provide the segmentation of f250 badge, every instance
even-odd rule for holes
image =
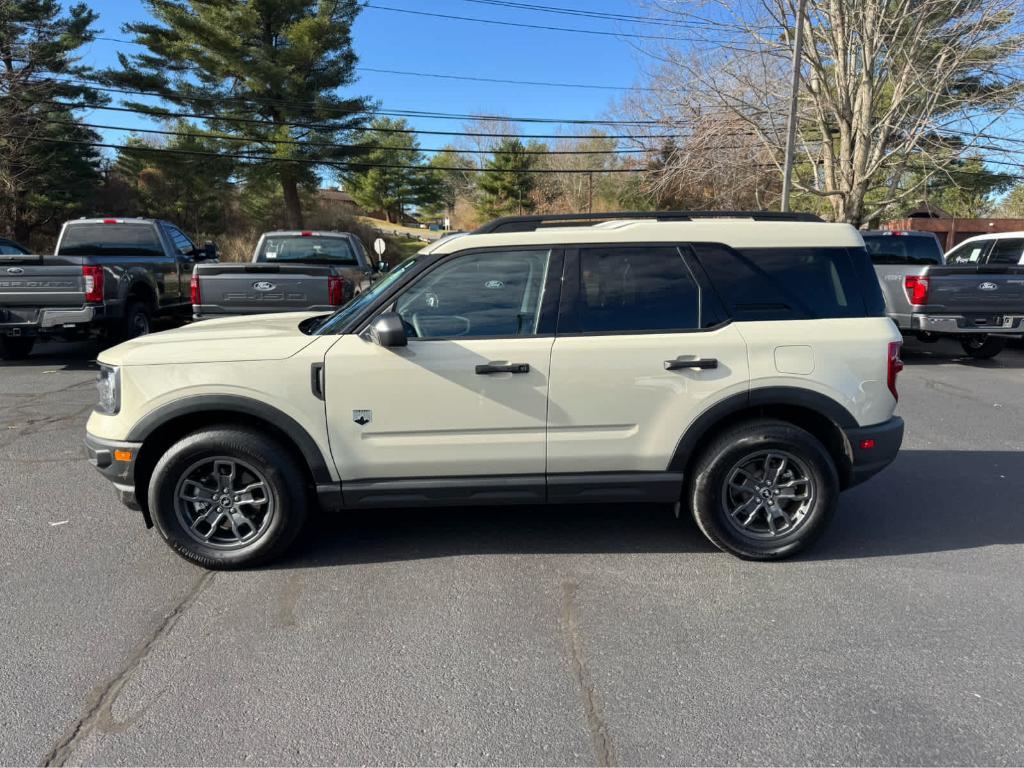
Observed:
[[[993,291],[998,289],[997,284],[992,282],[984,282],[978,285],[978,289],[985,291]]]
[[[372,410],[353,410],[353,422],[361,426],[364,426],[372,422],[373,415],[372,414]]]

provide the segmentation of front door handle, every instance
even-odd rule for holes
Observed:
[[[710,358],[684,359],[681,355],[680,358],[664,361],[664,369],[669,370],[692,369],[700,369],[705,370],[718,368],[718,360],[714,358]]]
[[[501,373],[526,374],[530,372],[530,365],[525,363],[512,363],[508,364],[502,363],[490,363],[486,364],[480,364],[475,367],[475,373],[479,375],[485,375]]]

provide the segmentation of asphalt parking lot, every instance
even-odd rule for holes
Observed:
[[[29,362],[0,368],[0,605],[0,762],[7,764],[965,764],[1024,764],[1024,351],[1012,350],[985,364],[963,360],[956,345],[908,345],[900,411],[909,426],[904,451],[888,471],[844,496],[838,519],[811,553],[789,562],[754,565],[712,550],[691,523],[675,521],[669,508],[639,506],[374,512],[317,521],[285,563],[261,571],[209,574],[182,561],[115,500],[111,487],[83,460],[82,431],[95,395],[91,347],[42,346]]]

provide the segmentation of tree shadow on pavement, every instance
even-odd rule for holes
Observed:
[[[65,371],[76,371],[97,370],[96,358],[99,353],[100,348],[96,341],[89,341],[72,343],[58,342],[47,342],[38,344],[27,359],[19,361],[0,361],[0,367],[41,368],[49,368]]]
[[[684,509],[682,520],[676,520],[669,505],[623,504],[519,507],[507,506],[352,511],[315,516],[301,541],[276,567],[315,567],[487,554],[704,553],[717,551],[702,537]],[[1024,452],[974,451],[903,451],[895,463],[878,476],[842,495],[839,510],[825,534],[799,560],[815,561],[929,553],[1024,542]]]

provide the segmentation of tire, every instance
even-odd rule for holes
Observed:
[[[991,335],[980,334],[966,336],[960,340],[961,345],[965,353],[969,356],[975,359],[990,359],[997,355],[1005,347],[1005,339],[1001,337]]]
[[[11,361],[28,359],[34,347],[36,339],[33,337],[0,337],[0,359]]]
[[[304,473],[293,455],[276,441],[249,429],[224,426],[215,427],[191,434],[173,445],[161,458],[154,469],[148,492],[149,509],[157,530],[171,548],[184,559],[208,569],[233,569],[250,567],[268,562],[281,555],[293,542],[304,526],[309,507]],[[229,478],[228,465],[234,466],[234,476]],[[229,482],[235,493],[225,493]],[[238,503],[247,493],[249,500]]]
[[[152,330],[152,314],[147,304],[142,301],[135,300],[128,303],[123,317],[116,333],[116,341],[122,342],[148,335]]]
[[[786,422],[759,420],[741,424],[715,439],[699,457],[694,466],[693,480],[688,489],[691,511],[699,528],[714,545],[745,559],[770,560],[790,556],[804,549],[819,536],[834,513],[838,503],[839,485],[835,464],[822,443],[808,432]],[[726,483],[742,479],[744,488]],[[768,483],[772,474],[778,474],[775,485]],[[765,506],[766,491],[772,506]],[[790,494],[807,498],[785,499]],[[777,458],[786,459],[782,466]]]

